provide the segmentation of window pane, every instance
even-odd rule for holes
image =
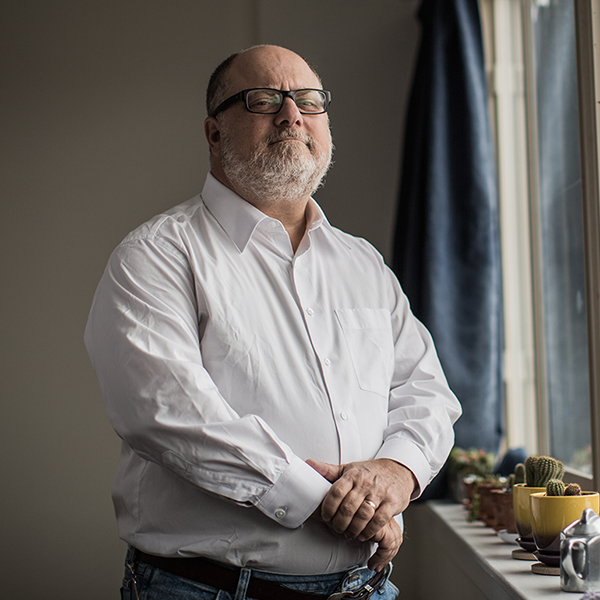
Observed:
[[[576,55],[573,0],[534,0],[532,9],[535,61],[535,76],[538,128],[539,186],[540,194],[544,328],[549,412],[550,453],[571,466],[591,474],[589,395],[585,297],[581,183],[579,152]]]

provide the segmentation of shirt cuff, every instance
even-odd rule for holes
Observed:
[[[331,486],[329,482],[300,458],[294,457],[287,469],[282,473],[275,483],[260,499],[255,506],[269,517],[287,528],[296,528],[303,524],[314,512],[320,504]]]
[[[412,442],[395,438],[387,439],[375,457],[376,459],[380,459],[384,458],[393,460],[401,464],[410,470],[417,480],[417,485],[411,496],[411,500],[417,499],[431,480],[431,467],[419,447]]]

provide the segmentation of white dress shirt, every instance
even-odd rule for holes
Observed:
[[[371,244],[332,228],[314,200],[309,204],[307,232],[295,254],[283,225],[259,211],[209,175],[202,194],[156,217],[129,234],[112,255],[96,293],[85,334],[86,345],[105,398],[109,419],[123,442],[120,461],[112,492],[122,540],[148,553],[169,556],[205,556],[224,563],[272,571],[304,574],[338,571],[366,561],[375,549],[371,543],[348,542],[311,517],[331,485],[304,461],[309,458],[338,464],[377,458],[392,458],[409,467],[423,489],[440,469],[453,444],[453,426],[461,408],[446,383],[429,333],[414,317],[396,279]]]

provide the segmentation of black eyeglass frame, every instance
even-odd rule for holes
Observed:
[[[331,93],[325,90],[314,88],[304,88],[296,90],[279,90],[272,88],[250,88],[239,92],[224,100],[217,107],[209,116],[213,117],[225,110],[238,101],[243,101],[246,110],[254,114],[276,114],[282,110],[285,99],[289,97],[295,102],[295,96],[298,92],[315,91],[325,95],[325,103],[324,110],[316,112],[304,112],[298,107],[301,114],[313,115],[322,114],[327,112],[331,101]],[[277,111],[266,113],[254,110],[249,107],[247,100],[247,93],[258,90],[265,90],[277,92],[282,95],[282,100]]]

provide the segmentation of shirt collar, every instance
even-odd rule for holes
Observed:
[[[261,211],[220,182],[209,171],[202,193],[202,198],[204,203],[235,244],[240,252],[243,252],[257,227],[262,221],[270,218]],[[308,231],[312,231],[324,225],[328,225],[327,219],[319,205],[311,198],[307,213],[309,221],[308,226]]]

